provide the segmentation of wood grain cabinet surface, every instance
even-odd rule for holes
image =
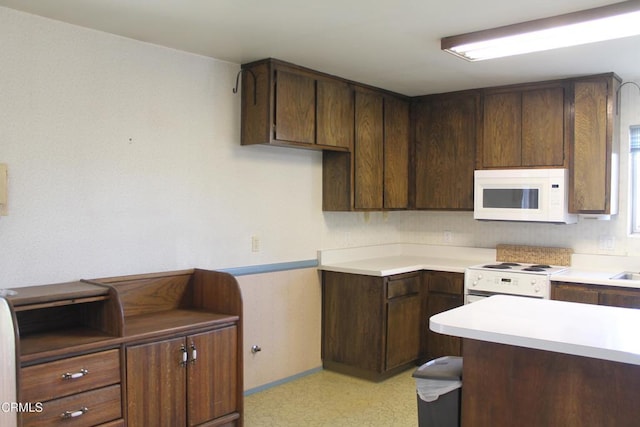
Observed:
[[[640,308],[640,289],[574,283],[560,282],[552,282],[551,299],[565,301],[628,308]]]
[[[170,426],[187,425],[192,426],[199,425],[236,412],[237,383],[234,374],[237,370],[237,328],[233,326],[203,333],[144,344],[127,346],[127,417],[129,426],[164,425]]]
[[[460,338],[446,335],[434,332],[429,329],[429,318],[434,315],[460,306],[464,304],[463,289],[464,275],[461,273],[456,273],[432,271],[423,271],[423,280],[426,290],[426,306],[425,310],[426,314],[423,321],[422,334],[426,335],[426,340],[423,345],[422,354],[424,359],[429,360],[445,356],[460,356],[462,351]]]
[[[194,269],[180,271],[108,278],[16,289],[16,295],[6,297],[15,319],[14,329],[19,360],[17,380],[19,402],[42,403],[42,410],[20,413],[20,426],[76,426],[103,425],[108,427],[162,425],[243,426],[242,365],[242,302],[238,285],[233,277],[225,273]]]
[[[481,149],[479,159],[482,168],[562,167],[566,165],[565,120],[565,88],[560,82],[548,87],[546,83],[538,87],[534,86],[498,88],[484,91],[483,100],[483,128]]]
[[[414,168],[415,183],[413,189],[416,209],[460,210],[473,210],[474,173],[479,125],[479,105],[480,99],[478,91],[421,97],[412,102],[415,153]]]
[[[383,123],[384,115],[383,107],[384,103],[382,95],[371,91],[363,91],[357,90],[355,97],[355,144],[354,153],[355,163],[354,168],[355,182],[355,209],[381,209],[383,205],[383,194],[384,176],[383,172],[384,162],[384,127]]]
[[[267,144],[312,149],[346,151],[350,150],[353,144],[353,90],[348,82],[328,75],[274,59],[267,59],[243,65],[241,121],[241,141],[242,145]]]
[[[399,372],[414,363],[419,358],[421,321],[420,274],[416,273],[387,277],[380,277],[323,271],[323,289],[322,350],[323,364],[325,368],[373,380],[380,380]]]
[[[619,78],[610,73],[576,80],[572,84],[573,93],[572,104],[573,109],[571,159],[569,186],[569,211],[573,213],[616,214],[618,210],[617,177],[619,146],[619,116],[615,113],[616,103],[616,95],[620,82]]]
[[[350,153],[323,152],[323,211],[378,210],[408,209],[409,205],[410,147],[410,107],[407,99],[384,92],[362,87],[355,87],[354,146]]]

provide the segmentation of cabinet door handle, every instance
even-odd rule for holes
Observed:
[[[196,347],[194,343],[191,343],[191,363],[194,364],[195,364],[197,357],[197,351]]]
[[[88,412],[88,408],[84,407],[83,407],[78,410],[74,411],[66,411],[61,414],[61,418],[64,419],[69,419],[78,417],[83,415]]]
[[[183,367],[187,365],[188,357],[188,353],[186,348],[185,345],[181,345],[181,347],[180,349],[182,353],[182,360],[180,364],[180,366],[184,366]]]
[[[88,370],[84,368],[82,368],[79,372],[71,373],[67,372],[67,373],[62,374],[62,379],[67,380],[75,379],[80,378],[88,374]]]

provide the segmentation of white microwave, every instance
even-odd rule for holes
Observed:
[[[568,171],[564,169],[507,169],[503,170],[475,170],[474,175],[474,219],[485,220],[519,221],[565,223],[577,223],[577,215],[568,213]]]

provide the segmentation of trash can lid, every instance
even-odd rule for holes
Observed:
[[[445,356],[428,362],[419,367],[412,375],[415,378],[433,379],[452,380],[458,380],[462,378],[462,372],[463,358],[455,356]]]

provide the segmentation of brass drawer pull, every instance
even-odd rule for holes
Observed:
[[[80,378],[88,374],[88,370],[83,368],[79,372],[73,373],[69,373],[69,372],[62,374],[62,379],[67,380],[75,379]]]
[[[78,417],[83,415],[88,412],[88,408],[84,407],[80,409],[75,411],[65,411],[65,412],[61,414],[61,418],[64,419],[69,419]]]

